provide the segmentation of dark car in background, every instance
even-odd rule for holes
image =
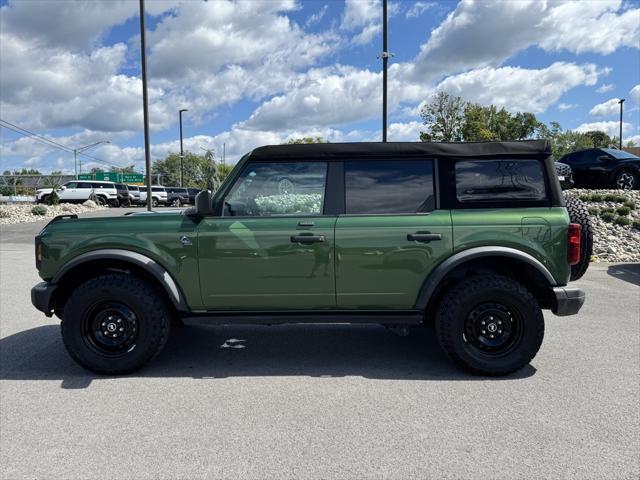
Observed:
[[[555,168],[558,179],[563,190],[572,188],[574,185],[573,172],[570,166],[564,163],[559,162],[555,162]]]
[[[573,172],[575,187],[606,187],[620,189],[638,189],[640,185],[640,157],[625,151],[611,148],[593,148],[570,153],[562,157],[559,161],[570,166]]]
[[[202,190],[198,188],[187,188],[187,189],[189,196],[189,202],[191,205],[195,205],[195,198],[197,194]]]
[[[165,187],[167,192],[167,204],[173,206],[178,207],[184,204],[190,204],[188,191],[186,188],[176,187]]]
[[[140,187],[136,185],[127,185],[127,188],[129,192],[130,201],[132,205],[138,205],[141,203],[140,200]]]
[[[131,202],[128,187],[127,185],[119,183],[115,183],[117,198],[113,206],[130,206]]]

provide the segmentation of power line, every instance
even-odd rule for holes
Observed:
[[[68,153],[74,153],[74,149],[49,139],[10,122],[2,119],[0,119],[0,126],[6,128],[24,136],[41,142],[47,145],[64,151]],[[82,152],[77,152],[77,155],[85,157],[100,163],[118,168],[123,168],[122,166],[113,162],[97,158]]]

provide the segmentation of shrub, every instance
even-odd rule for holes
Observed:
[[[42,216],[46,214],[48,209],[47,208],[46,206],[42,205],[35,205],[31,210],[31,212],[33,215],[37,215]]]
[[[603,196],[599,194],[595,194],[595,193],[589,196],[590,201],[595,202],[599,202],[603,201]]]
[[[591,201],[592,196],[588,194],[584,195],[580,195],[579,198],[581,201],[586,202]]]
[[[594,216],[598,216],[598,215],[600,211],[598,207],[588,207],[588,211],[589,215]]]
[[[629,218],[627,217],[622,217],[620,216],[615,218],[614,223],[618,225],[629,225],[631,222]]]
[[[627,216],[630,212],[630,208],[625,206],[621,206],[623,207],[619,207],[616,209],[616,213],[621,216]]]
[[[607,213],[613,214],[615,212],[614,208],[610,207],[605,207],[600,210],[600,214]]]
[[[1,208],[0,206],[0,218],[8,218],[11,216],[11,212],[6,208]]]
[[[603,212],[600,214],[600,218],[604,221],[606,222],[610,222],[614,219],[614,215],[613,212],[610,212],[606,211],[608,212]]]
[[[636,220],[632,222],[632,227],[635,229],[640,230],[640,220]]]
[[[617,202],[618,196],[619,195],[613,194],[607,194],[603,196],[604,201],[611,202]]]
[[[636,207],[636,205],[634,201],[629,199],[624,202],[624,206],[628,207],[630,210],[634,210]]]
[[[60,203],[60,199],[58,194],[56,190],[54,189],[46,198],[46,203],[49,205],[57,205]]]

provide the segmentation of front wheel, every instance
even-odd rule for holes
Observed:
[[[154,208],[158,207],[159,203],[157,199],[156,198],[152,198],[152,200],[151,204],[153,208]]]
[[[181,202],[179,198],[176,198],[171,201],[171,205],[174,207],[179,207],[181,206]]]
[[[475,374],[495,376],[506,375],[522,368],[532,360],[540,348],[544,334],[544,320],[540,306],[531,293],[521,284],[510,278],[498,275],[479,275],[462,281],[447,292],[438,307],[435,320],[435,327],[439,343],[450,358],[467,370]]]
[[[155,288],[140,278],[124,274],[107,274],[90,279],[76,288],[64,306],[61,327],[63,341],[68,352],[75,361],[88,370],[101,374],[124,374],[132,372],[140,368],[159,354],[167,341],[171,320],[169,312],[161,296]]]
[[[614,178],[614,188],[618,189],[627,190],[631,190],[639,188],[640,181],[638,176],[634,171],[624,169],[617,173]]]

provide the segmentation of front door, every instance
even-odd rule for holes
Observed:
[[[327,166],[326,162],[248,162],[226,197],[223,216],[218,218],[204,218],[198,230],[198,245],[201,293],[204,305],[209,310],[309,310],[335,307],[334,246],[334,232],[336,217],[323,215]]]
[[[451,254],[453,245],[450,211],[437,209],[434,185],[433,162],[427,159],[391,160],[360,160],[345,162],[345,215],[339,217],[336,226],[336,277],[337,309],[410,309],[414,307],[420,289],[431,270]]]

